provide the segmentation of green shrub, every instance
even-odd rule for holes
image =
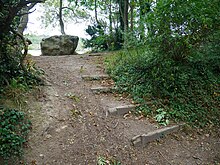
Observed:
[[[99,24],[89,25],[86,31],[90,36],[92,38],[88,39],[84,39],[83,41],[85,48],[92,48],[92,50],[93,52],[109,50],[117,50],[121,48],[122,46],[120,39],[121,35],[120,37],[121,32],[117,29],[109,34],[105,22],[100,22]]]
[[[20,89],[24,90],[24,91],[33,87],[33,86],[42,84],[43,82],[40,77],[40,76],[44,74],[44,71],[41,69],[36,67],[34,62],[31,60],[27,59],[25,64],[26,70],[26,71],[21,70],[19,67],[15,68],[17,65],[16,66],[14,62],[13,64],[13,60],[8,63],[9,62],[4,61],[0,62],[1,66],[0,64],[0,99],[2,94],[2,93],[9,92],[6,90],[11,89]]]
[[[163,119],[172,119],[175,121],[183,121],[203,127],[207,124],[212,124],[214,123],[219,125],[220,113],[218,109],[220,92],[220,74],[219,76],[220,57],[209,54],[208,58],[204,57],[199,59],[195,54],[193,58],[189,59],[184,63],[176,61],[172,59],[164,58],[148,49],[147,50],[127,52],[122,52],[106,60],[108,71],[112,76],[116,83],[116,85],[121,92],[129,92],[135,101],[142,104],[142,108],[140,108],[142,112],[146,112],[146,115],[152,115],[158,117],[158,109],[163,108],[163,114],[167,114]],[[145,105],[149,102],[152,102],[152,105]],[[202,56],[198,52],[198,56]]]
[[[26,115],[24,113],[14,109],[12,109],[0,107],[0,156],[5,160],[9,160],[9,158],[21,156],[22,152],[23,144],[27,141],[26,139],[29,132],[31,128],[31,124],[29,120],[26,119]]]
[[[152,11],[146,16],[146,20],[149,31],[148,36],[149,44],[152,46],[157,48],[163,56],[168,56],[175,60],[180,61],[184,60],[188,56],[192,55],[191,53],[194,49],[199,47],[203,42],[207,41],[209,36],[216,32],[219,28],[220,24],[220,13],[219,0],[205,0],[201,1],[197,0],[189,0],[185,1],[181,0],[159,0],[153,3]]]
[[[220,50],[219,9],[218,0],[210,1],[211,0],[197,1],[191,0],[187,1],[177,0],[158,0],[151,3],[151,11],[145,15],[145,19],[148,30],[147,38],[142,45],[146,47],[137,47],[132,50],[122,52],[113,57],[110,57],[107,61],[108,70],[115,81],[119,91],[130,93],[134,100],[142,105],[139,109],[147,115],[153,115],[158,122],[165,125],[170,118],[176,121],[184,121],[195,125],[203,127],[208,124],[212,125],[215,124],[219,127],[220,119],[219,103],[220,99]]]

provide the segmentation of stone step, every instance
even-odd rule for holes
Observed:
[[[108,75],[105,74],[101,75],[82,75],[82,79],[85,80],[90,81],[95,80],[99,80],[108,79],[111,77]]]
[[[108,109],[107,114],[106,112],[106,116],[112,115],[116,116],[117,115],[123,115],[129,112],[130,111],[135,111],[136,106],[134,105],[123,105],[125,106],[121,106]]]
[[[92,54],[88,54],[88,56],[102,56],[106,54],[107,53],[90,53]]]
[[[171,126],[155,130],[156,131],[149,132],[145,134],[138,135],[132,138],[131,140],[132,144],[136,147],[143,147],[147,144],[151,142],[159,139],[164,137],[166,135],[177,131],[184,125],[173,125],[175,126]]]
[[[101,86],[99,87],[95,87],[91,88],[91,91],[96,94],[103,93],[110,93],[114,91],[115,89],[115,87],[105,87]]]

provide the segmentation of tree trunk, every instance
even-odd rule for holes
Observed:
[[[97,11],[97,0],[95,0],[94,4],[95,2],[95,19],[97,24],[99,24]]]
[[[18,30],[17,28],[18,33],[22,34],[22,36],[25,29],[27,26],[29,18],[29,13],[32,8],[36,5],[36,3],[32,3],[28,5],[23,7],[20,14],[21,15],[20,18],[20,22],[18,26]]]
[[[140,10],[140,16],[139,23],[140,35],[140,39],[143,39],[144,37],[144,31],[145,33],[143,20],[144,14],[144,2],[141,0],[139,0]]]
[[[109,5],[109,21],[110,25],[109,23],[110,34],[112,34],[113,27],[112,26],[112,1],[110,0]]]
[[[22,7],[15,7],[9,6],[8,10],[9,12],[9,13],[5,19],[5,20],[4,22],[0,22],[0,38],[2,34],[6,34],[9,33],[10,29],[10,25],[11,25],[19,10],[21,10]]]
[[[130,4],[130,31],[132,32],[134,29],[134,0],[132,0]]]
[[[61,31],[62,36],[63,35],[65,35],[64,24],[62,16],[63,2],[63,0],[60,0],[59,13],[59,19]]]
[[[124,22],[123,17],[124,13],[123,15],[124,11],[124,5],[123,1],[125,0],[119,0],[119,15],[120,27],[121,31],[124,31]]]
[[[123,33],[125,28],[124,27],[124,22],[123,17],[124,13],[123,15],[124,11],[124,5],[123,0],[119,0],[119,24],[120,22],[118,33],[118,40],[117,38],[118,41],[116,42],[120,43],[120,48],[122,45],[122,44],[124,41]]]
[[[1,22],[0,23],[0,38],[2,34],[5,34],[9,32],[10,30],[10,26],[20,10],[24,7],[28,5],[32,6],[31,7],[31,8],[38,3],[41,3],[45,1],[43,0],[22,0],[15,6],[10,6],[9,4],[8,8],[8,12],[9,12],[5,18],[5,21]],[[2,10],[1,8],[3,8],[2,5],[5,4],[1,1],[0,0],[1,4],[0,2],[0,9]]]
[[[20,24],[19,24],[18,28],[18,32],[23,35],[23,33],[26,27],[27,27],[28,19],[28,14],[29,10],[27,5],[26,7],[23,8],[21,12]]]
[[[123,17],[124,27],[124,31],[127,32],[128,30],[128,0],[124,0],[124,6]]]

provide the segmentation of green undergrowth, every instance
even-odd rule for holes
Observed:
[[[158,122],[163,125],[167,125],[171,121],[178,122],[182,121],[197,127],[214,126],[220,126],[220,112],[219,108],[220,98],[220,57],[217,51],[212,52],[207,55],[205,50],[198,52],[194,52],[194,55],[189,57],[183,61],[175,61],[168,57],[159,55],[156,51],[151,51],[145,48],[146,49],[140,49],[129,51],[124,51],[107,58],[106,63],[108,73],[110,73],[116,84],[118,91],[128,93],[131,95],[135,102],[141,105],[138,109],[144,115],[153,117]]]
[[[15,164],[23,159],[23,152],[27,142],[28,142],[28,134],[31,130],[31,123],[28,111],[29,107],[34,105],[29,105],[29,101],[26,101],[31,99],[34,91],[36,96],[37,93],[37,87],[32,86],[27,84],[23,82],[23,84],[15,79],[13,80],[17,83],[13,83],[5,87],[0,99],[0,162],[7,164]]]
[[[16,66],[19,65],[15,63],[11,65],[10,65],[6,63],[2,62],[0,66],[0,99],[4,96],[9,94],[10,96],[11,92],[20,91],[27,91],[35,86],[43,83],[42,79],[40,78],[44,73],[44,71],[36,66],[35,62],[28,56],[25,63],[25,71]]]
[[[0,158],[2,158],[5,164],[12,163],[20,157],[22,156],[24,143],[25,144],[27,141],[27,136],[31,128],[31,123],[27,118],[26,114],[25,113],[18,110],[12,108],[0,107]]]
[[[35,90],[38,85],[43,85],[43,80],[39,77],[43,74],[43,70],[39,69],[40,68],[35,67],[35,63],[30,59],[27,59],[26,64],[26,72],[19,70],[10,77],[1,82],[0,91],[0,162],[7,164],[13,164],[18,162],[22,158],[24,146],[27,141],[27,136],[30,131],[31,127],[31,122],[26,112],[27,110],[27,106],[30,106],[26,100],[28,100],[28,96],[34,94],[30,94]],[[4,68],[6,73],[8,70],[9,74],[10,68]],[[1,76],[5,77],[2,73]]]
[[[25,146],[28,141],[28,133],[30,132],[31,128],[31,122],[28,115],[27,110],[27,106],[30,106],[26,100],[28,100],[28,96],[32,94],[30,93],[36,89],[31,90],[30,85],[26,86],[27,84],[21,84],[16,81],[15,85],[11,84],[9,86],[5,87],[0,99],[0,161],[4,164],[15,164],[21,160],[22,160],[23,152]],[[33,85],[32,88],[34,88]]]
[[[97,160],[97,165],[121,165],[121,162],[117,160],[114,159],[116,158],[111,157],[113,158],[108,158],[101,156],[99,156]]]

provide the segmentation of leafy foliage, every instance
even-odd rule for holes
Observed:
[[[99,156],[97,161],[97,165],[121,165],[120,161],[118,161],[112,158],[110,159],[104,158],[106,157]]]
[[[11,100],[19,97],[18,93],[23,92],[28,89],[41,82],[39,76],[43,72],[37,68],[33,62],[26,57],[27,53],[27,44],[22,34],[18,33],[18,26],[20,22],[19,13],[20,15],[22,9],[28,6],[33,6],[38,3],[44,0],[30,0],[21,1],[10,0],[6,1],[0,1],[0,101],[2,102],[3,98],[9,96]],[[0,106],[0,157],[4,159],[6,163],[9,161],[13,160],[14,157],[19,158],[22,154],[22,149],[24,144],[27,140],[26,139],[28,133],[31,127],[31,123],[25,118],[27,118],[25,114],[15,109],[11,109],[4,107]]]
[[[24,113],[14,109],[12,109],[0,107],[0,156],[6,160],[10,160],[8,159],[15,156],[21,156],[23,146],[26,141],[27,136],[31,128],[31,124],[29,120],[27,120]]]
[[[211,0],[200,1],[188,0],[190,1],[174,0],[159,0],[151,3],[152,8],[144,17],[148,30],[147,36],[148,38],[144,40],[144,44],[149,46],[135,48],[135,50],[125,51],[118,54],[106,61],[110,73],[115,80],[119,91],[130,92],[135,101],[141,104],[139,110],[146,115],[151,115],[161,124],[166,125],[171,118],[174,121],[184,121],[199,127],[203,127],[209,125],[214,125],[219,126],[220,120],[219,102],[220,100],[220,53],[219,40],[220,36],[219,21],[219,9],[218,1],[209,1]]]
[[[20,2],[12,1],[8,1],[3,3],[1,7],[2,9],[0,13],[1,17],[0,16],[0,21],[3,29],[0,33],[0,93],[2,92],[5,87],[5,86],[9,86],[11,82],[15,82],[15,78],[18,83],[32,85],[36,84],[40,82],[39,75],[41,71],[37,69],[34,65],[34,63],[29,60],[25,60],[26,58],[26,54],[21,52],[23,48],[24,50],[26,46],[23,40],[24,38],[16,32],[18,24],[19,24],[19,17],[17,16],[22,8],[22,5],[25,6],[25,3],[21,5]],[[10,17],[11,21],[12,22],[7,22],[7,21]],[[26,6],[29,2],[30,3],[28,0]],[[30,1],[33,2],[34,4],[34,1]]]
[[[79,22],[80,18],[82,20],[86,18],[88,19],[88,14],[79,4],[78,6],[78,1],[74,0],[70,0],[66,1],[62,0],[49,0],[51,1],[46,1],[41,5],[44,10],[43,11],[43,15],[41,16],[41,20],[44,26],[47,27],[51,26],[54,27],[58,26],[58,25],[65,29],[65,22],[76,21],[74,22]],[[63,26],[61,22],[61,20],[63,22]],[[61,32],[62,34],[62,29]]]
[[[125,29],[128,29],[128,1],[111,1],[113,0],[102,1],[94,0],[96,1],[86,0],[82,0],[84,1],[80,1],[80,4],[90,11],[88,12],[90,13],[94,12],[94,19],[92,16],[92,25],[88,26],[89,27],[85,30],[91,37],[91,39],[89,39],[85,40],[85,46],[88,47],[92,47],[94,52],[95,51],[112,50],[117,50],[122,48],[124,40]],[[90,33],[91,30],[96,32],[94,34]],[[124,17],[126,14],[126,18]],[[133,23],[133,18],[132,21]]]
[[[207,40],[207,38],[218,30],[220,25],[220,14],[219,1],[217,0],[210,1],[210,0],[199,1],[191,0],[186,1],[178,0],[175,1],[171,0],[162,1],[164,0],[159,0],[154,3],[152,10],[149,14],[145,16],[149,31],[148,36],[150,40],[149,44],[157,48],[163,56],[168,56],[174,59],[179,61],[184,60],[187,56],[191,55],[191,51],[198,47]]]
[[[165,126],[169,124],[169,121],[167,115],[168,117],[166,110],[165,112],[163,108],[161,108],[156,110],[157,113],[155,117],[154,117],[156,121],[160,124]]]
[[[209,42],[205,44],[183,63],[166,57],[162,57],[156,50],[150,51],[150,49],[142,49],[134,51],[127,51],[117,54],[113,57],[108,58],[106,61],[108,67],[108,71],[114,79],[118,88],[118,91],[129,92],[137,103],[141,104],[140,110],[146,115],[153,115],[158,122],[162,124],[167,123],[166,120],[183,121],[202,127],[209,125],[219,125],[220,114],[219,109],[220,93],[220,69],[219,71],[220,62],[219,49],[207,49],[207,46],[211,47],[215,47],[216,40],[215,42]],[[158,109],[163,109],[163,111],[158,112]]]
[[[89,48],[91,47],[95,50],[107,50],[108,47],[107,42],[107,36],[104,31],[104,28],[106,27],[98,25],[92,26],[89,25],[87,29],[86,28],[86,32],[91,36],[91,39],[87,39],[83,40],[85,47],[85,48]]]
[[[26,62],[25,66],[26,70],[24,71],[18,66],[19,62],[17,60],[11,59],[6,60],[8,61],[3,60],[2,62],[1,60],[2,65],[0,65],[0,83],[1,85],[0,89],[0,93],[1,95],[4,91],[4,89],[14,88],[12,89],[18,88],[22,88],[26,90],[27,89],[31,88],[35,85],[42,84],[42,79],[41,81],[40,77],[44,72],[44,71],[36,67],[34,62],[31,60],[26,60]]]
[[[89,39],[84,39],[83,41],[85,48],[92,48],[94,52],[95,51],[99,51],[112,50],[117,50],[121,48],[122,46],[122,45],[119,41],[119,35],[120,35],[118,31],[117,30],[113,33],[109,34],[108,35],[107,28],[104,22],[102,24],[100,23],[96,25],[92,26],[90,24],[86,30],[86,32],[92,37]]]

